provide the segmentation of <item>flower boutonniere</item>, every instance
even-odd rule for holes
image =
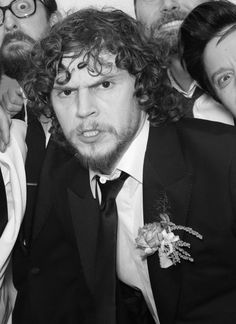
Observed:
[[[141,249],[141,254],[143,258],[153,254],[157,251],[159,255],[161,268],[167,268],[174,264],[180,263],[182,259],[192,262],[194,261],[189,252],[186,251],[186,248],[190,248],[190,243],[182,241],[178,235],[175,235],[173,231],[178,230],[182,230],[194,236],[199,239],[202,239],[202,235],[192,229],[192,228],[179,225],[176,225],[170,221],[168,200],[166,194],[164,194],[164,197],[160,199],[160,203],[159,210],[160,221],[152,223],[146,224],[138,230],[138,237],[136,238],[136,242],[137,248]]]

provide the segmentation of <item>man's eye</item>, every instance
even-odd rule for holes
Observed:
[[[70,90],[65,90],[61,93],[66,96],[67,96],[71,95],[72,91]]]
[[[20,4],[22,5],[19,5],[19,9],[22,10],[26,10],[27,8],[28,7],[24,4]]]
[[[103,82],[102,82],[101,86],[104,88],[109,88],[111,84],[109,81],[105,81]]]
[[[13,7],[14,5],[14,10],[18,12],[24,12],[26,13],[32,11],[34,7],[33,2],[32,5],[30,1],[15,1]]]
[[[76,90],[66,89],[65,90],[61,90],[58,92],[58,96],[61,98],[65,98],[72,97],[76,94]]]
[[[230,83],[233,76],[233,74],[232,73],[228,73],[223,75],[217,80],[217,84],[219,88],[223,88],[229,84]]]

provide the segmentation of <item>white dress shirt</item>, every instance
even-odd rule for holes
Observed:
[[[128,285],[134,287],[139,288],[142,292],[151,313],[156,323],[159,323],[157,312],[151,287],[147,264],[147,260],[142,259],[139,251],[136,246],[135,239],[138,234],[138,229],[144,225],[143,216],[143,166],[149,131],[149,122],[146,120],[141,130],[119,162],[114,172],[111,176],[101,175],[103,181],[110,180],[117,177],[121,171],[126,172],[129,176],[119,193],[116,199],[118,214],[117,250],[117,272],[119,279]],[[95,197],[95,185],[92,179],[94,179],[94,172],[90,171],[91,187]]]

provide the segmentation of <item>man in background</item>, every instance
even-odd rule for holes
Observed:
[[[178,52],[178,33],[180,25],[189,12],[198,5],[207,0],[155,0],[151,1],[141,0],[134,0],[135,11],[137,20],[141,23],[142,28],[149,38],[153,40],[157,47],[157,51],[162,53],[158,55],[163,58],[163,65],[165,66],[167,74],[165,82],[168,82],[176,91],[176,95],[172,101],[170,96],[166,93],[163,98],[163,106],[165,106],[171,120],[177,120],[183,116],[211,120],[233,125],[234,123],[232,115],[225,108],[203,92],[197,85],[195,81],[191,78],[180,59]],[[184,101],[182,105],[176,105],[175,101],[179,98]],[[163,97],[163,90],[159,95]]]

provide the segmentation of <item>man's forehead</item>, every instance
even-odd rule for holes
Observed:
[[[0,0],[0,6],[2,7],[7,5],[13,1],[11,0]]]
[[[129,74],[127,70],[117,67],[115,63],[115,55],[107,55],[100,57],[104,61],[99,63],[94,63],[84,64],[83,57],[82,55],[77,58],[65,57],[62,61],[63,66],[59,69],[57,74],[55,78],[55,85],[63,88],[66,87],[88,86],[92,86],[97,83],[107,81],[118,82],[120,83],[125,81],[123,80],[133,79],[134,77]],[[66,70],[69,71],[70,76],[67,82]]]
[[[97,59],[93,59],[93,55],[91,55],[91,57],[88,62],[84,60],[87,58],[86,53],[82,53],[78,56],[77,56],[73,53],[66,54],[63,56],[62,63],[63,67],[64,67],[70,71],[71,71],[81,66],[83,66],[83,63],[87,62],[90,67],[98,65],[98,68],[100,63],[104,68],[107,66],[114,69],[116,65],[115,64],[116,55],[112,54],[108,52],[103,52],[98,55]]]
[[[189,5],[196,5],[196,6],[202,3],[209,1],[210,0],[179,0],[175,1],[172,1],[173,5],[175,4],[184,5],[184,4]],[[138,4],[147,5],[163,4],[165,2],[162,0],[134,0],[134,6],[137,6]],[[219,1],[217,0],[211,0],[214,1]]]
[[[13,1],[15,0],[0,0],[0,7],[8,6],[11,2],[16,2],[16,3],[20,1],[18,0]],[[41,2],[45,7],[45,0],[42,0],[38,1],[40,0],[35,0],[35,2],[39,2],[37,1]],[[34,2],[34,0],[26,0],[25,3],[26,6],[27,4],[27,2]],[[25,2],[22,0],[22,4],[23,3]]]
[[[3,7],[9,5],[12,1],[13,3],[13,0],[0,0],[0,6]],[[33,3],[33,0],[26,0],[30,2],[32,1]],[[18,2],[16,0],[15,1]]]

